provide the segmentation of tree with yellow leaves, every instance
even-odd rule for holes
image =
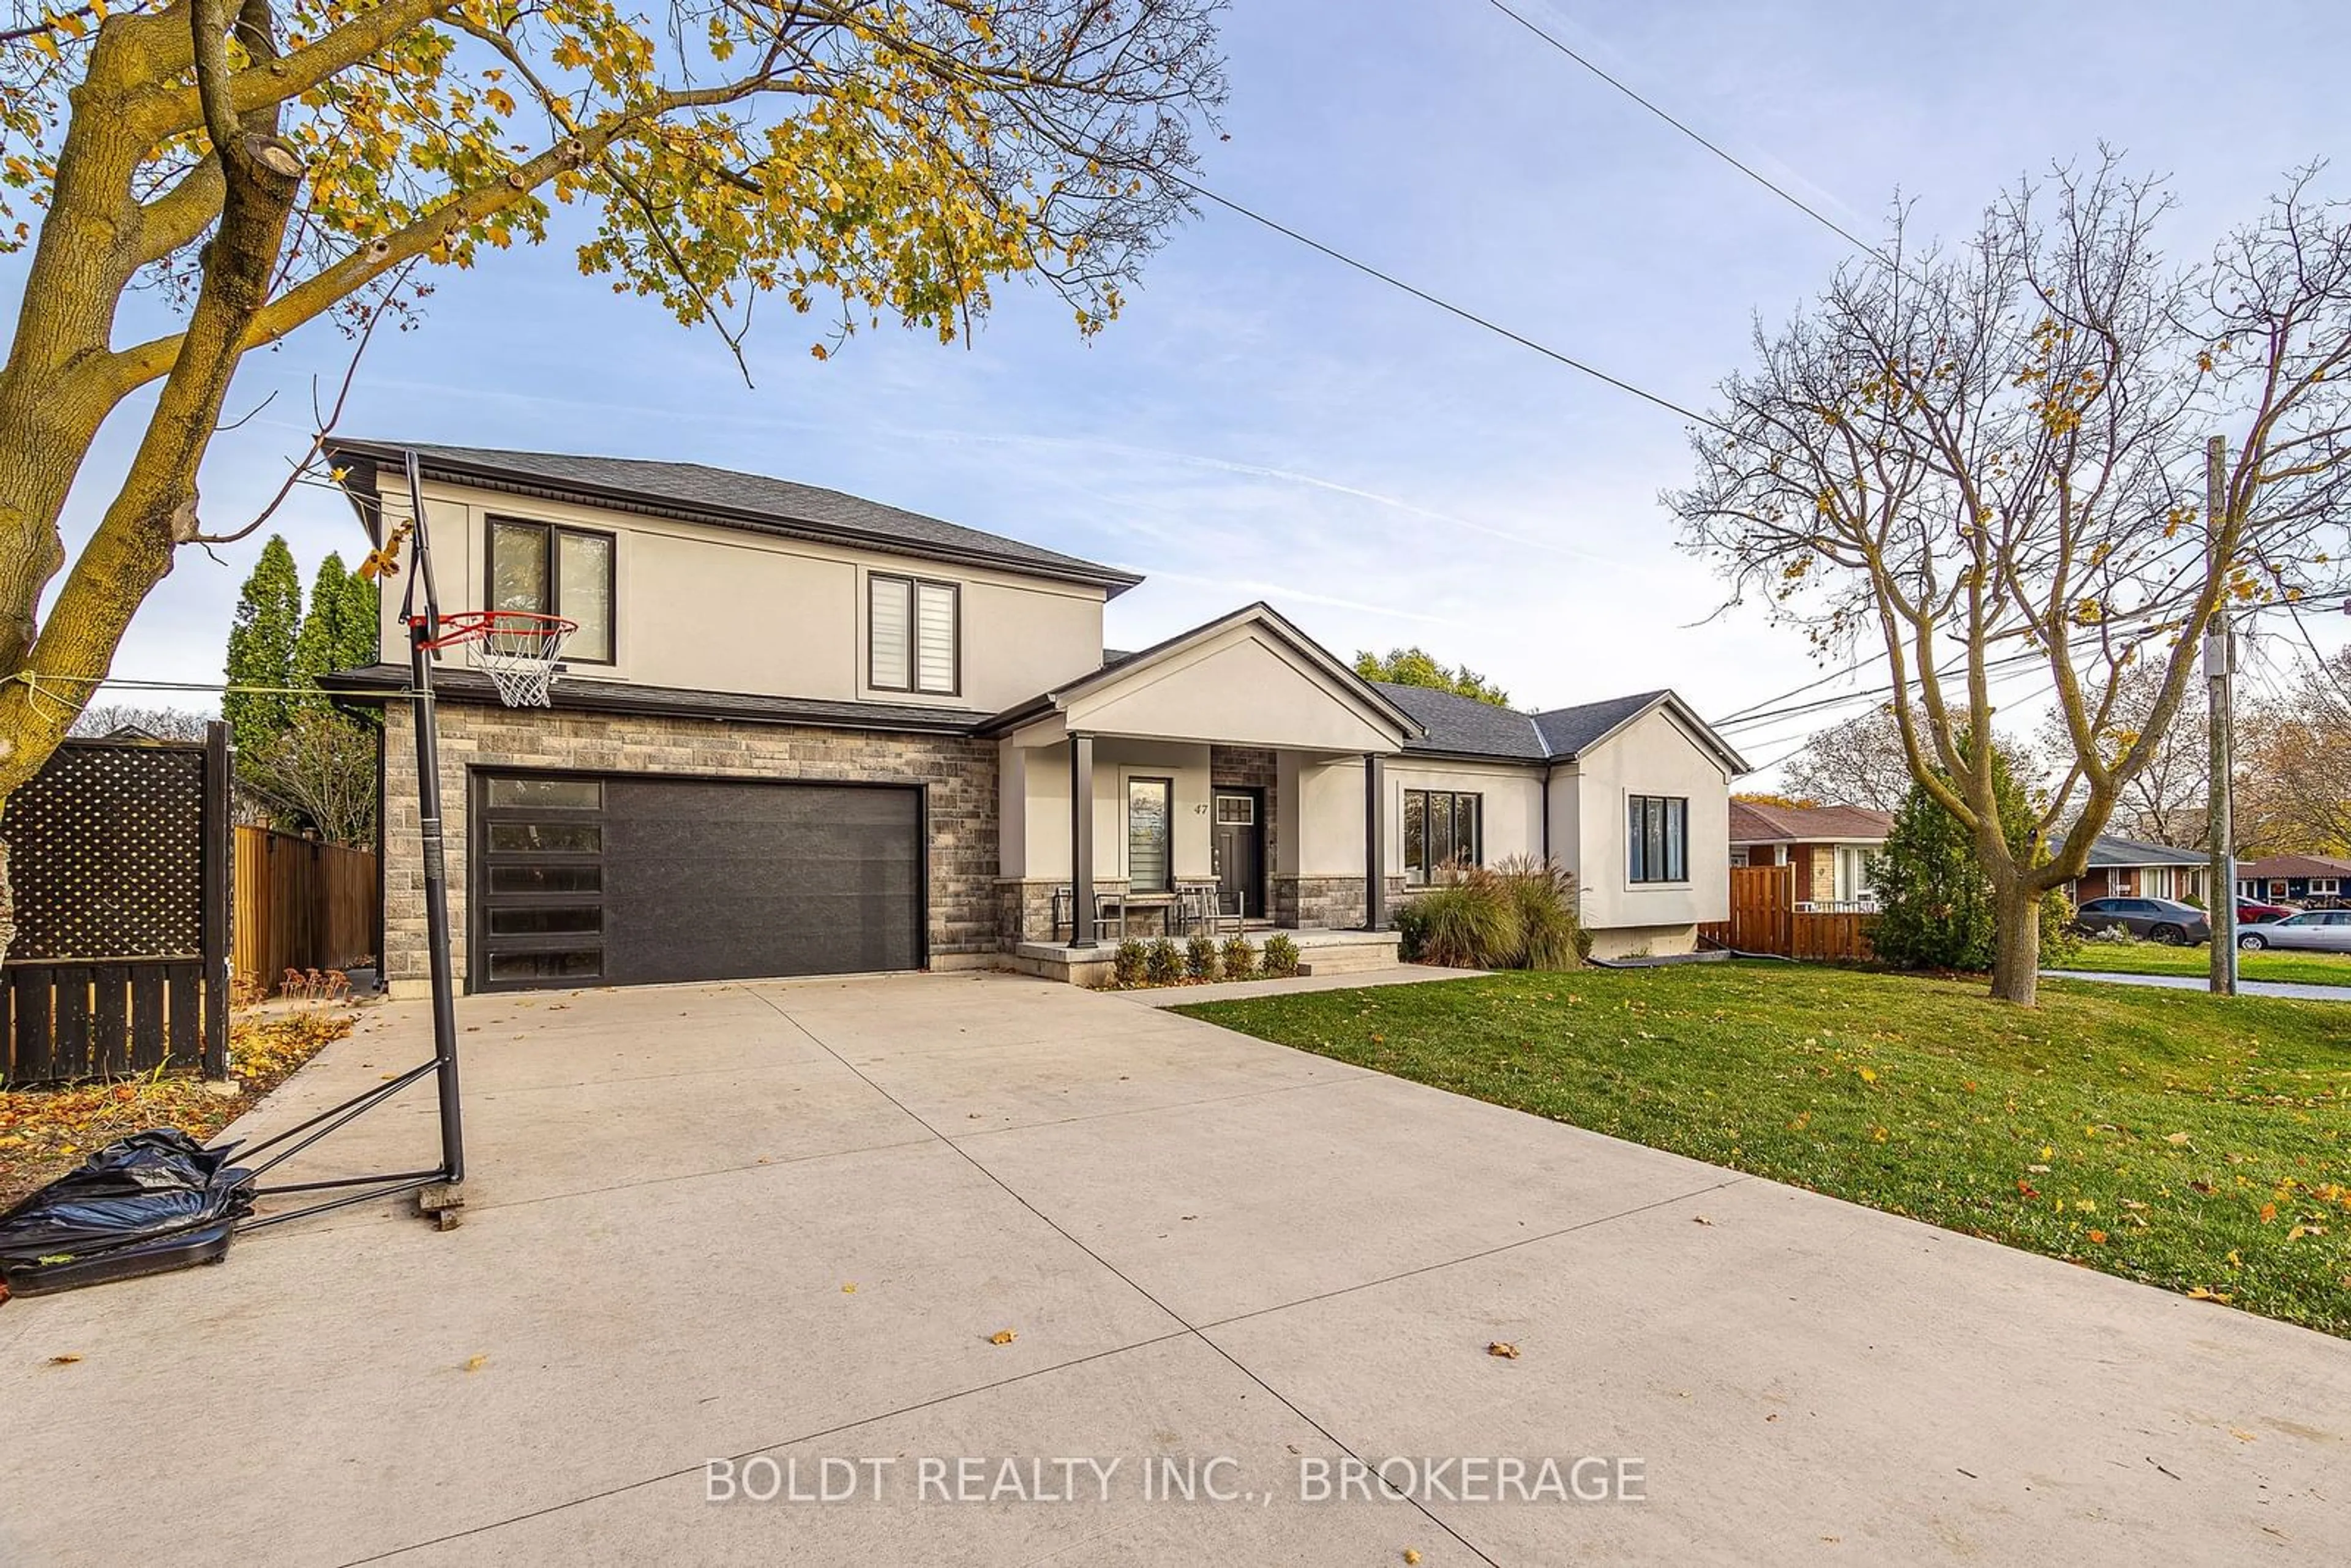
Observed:
[[[1963,245],[1913,246],[1899,215],[1884,253],[1846,266],[1816,304],[1779,332],[1756,332],[1757,366],[1723,382],[1710,426],[1692,430],[1696,479],[1666,497],[1693,550],[1826,653],[1867,647],[1887,658],[1896,697],[1889,706],[1911,778],[1967,830],[1992,886],[1998,922],[1991,994],[2028,1005],[2036,998],[2041,904],[2085,868],[2093,843],[2133,785],[2153,766],[2198,680],[2202,634],[2222,605],[2314,595],[2335,588],[2351,481],[2351,214],[2314,194],[2315,170],[2293,177],[2260,219],[2229,237],[2202,266],[2176,266],[2154,244],[2168,201],[2158,183],[2128,178],[2111,157],[2003,196]],[[2041,692],[2056,702],[2054,776],[2029,834],[2002,831],[1993,742],[1998,708]],[[2206,437],[2229,438],[2217,508],[2206,507]]]
[[[1039,278],[1061,293],[1088,333],[1119,312],[1122,287],[1188,204],[1184,172],[1225,89],[1212,0],[673,0],[649,16],[588,0],[13,0],[0,36],[0,246],[31,251],[0,391],[0,810],[71,725],[138,607],[183,547],[218,536],[200,508],[195,476],[242,355],[324,318],[360,331],[445,270],[547,239],[555,206],[581,208],[590,226],[577,265],[738,343],[755,301],[773,298],[819,319],[810,346],[820,359],[852,329],[893,319],[952,340],[985,313],[997,281]],[[155,400],[100,521],[41,615],[43,592],[68,565],[58,515],[106,418],[148,387]],[[116,318],[127,289],[152,284],[180,308],[175,329],[142,341],[118,341]],[[0,847],[0,951],[12,934]]]

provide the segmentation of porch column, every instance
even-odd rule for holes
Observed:
[[[1094,737],[1090,733],[1071,735],[1072,862],[1071,897],[1072,946],[1083,948],[1096,946],[1093,923],[1094,883],[1094,821],[1093,800]]]
[[[1384,930],[1387,925],[1384,887],[1384,770],[1383,756],[1375,753],[1364,756],[1365,790],[1365,888],[1366,908],[1365,930]]]

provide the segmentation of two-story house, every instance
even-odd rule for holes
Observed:
[[[456,966],[470,990],[1015,964],[1041,973],[1092,975],[1105,932],[1164,929],[1207,897],[1227,919],[1319,933],[1384,931],[1391,909],[1456,862],[1549,855],[1575,874],[1600,952],[1687,950],[1699,922],[1724,918],[1729,780],[1747,765],[1677,696],[1663,690],[1536,715],[1365,680],[1280,614],[1256,603],[1136,653],[1104,651],[1103,606],[1140,580],[1133,574],[832,491],[692,465],[338,439],[331,454],[360,517],[379,537],[408,516],[404,457],[418,453],[442,609],[538,610],[577,622],[549,708],[501,707],[462,644],[444,654],[435,674]],[[337,678],[345,693],[383,704],[385,971],[397,988],[417,985],[426,971],[411,709],[397,581],[385,595],[380,664]]]

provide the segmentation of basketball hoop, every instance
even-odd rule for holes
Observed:
[[[423,645],[435,650],[461,643],[474,643],[475,664],[490,676],[501,702],[510,707],[549,706],[549,690],[564,643],[577,629],[576,622],[555,616],[528,612],[502,610],[455,612],[440,617],[439,634]]]

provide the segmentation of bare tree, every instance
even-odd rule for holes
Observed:
[[[375,837],[377,801],[377,749],[382,732],[317,706],[302,707],[287,728],[270,737],[256,753],[239,755],[240,766],[251,781],[296,809],[330,842],[371,846]]]
[[[2264,853],[2295,852],[2339,855],[2351,852],[2351,649],[2344,649],[2314,666],[2304,665],[2300,681],[2283,695],[2252,705],[2238,716],[2239,843]]]
[[[1776,334],[1757,328],[1757,367],[1724,382],[1710,426],[1692,431],[1696,480],[1666,498],[1683,522],[1686,544],[1727,574],[1735,602],[1752,593],[1828,651],[1871,643],[1890,661],[1898,728],[1912,777],[1968,829],[1993,887],[2000,925],[1991,994],[2029,1005],[2036,997],[2041,901],[2081,871],[2123,793],[2149,766],[2190,687],[2207,622],[2223,601],[2303,594],[2329,570],[2351,472],[2351,228],[2343,207],[2316,200],[2306,171],[2199,267],[2169,263],[2154,243],[2168,200],[2158,183],[2126,177],[2111,158],[2000,198],[1968,241],[1951,249],[1913,244],[1898,214],[1886,256],[1844,268],[1817,303]],[[2036,672],[2053,693],[2068,743],[2037,829],[2018,847],[2002,832],[1994,798],[1992,685],[2019,669]],[[2154,697],[2127,741],[2116,727],[2127,678],[2140,666],[2155,671]],[[2206,433],[2231,437],[2216,509],[2204,507]]]
[[[2207,844],[2210,812],[2209,721],[2205,705],[2193,695],[2178,706],[2169,724],[2158,733],[2150,733],[2150,716],[2162,694],[2161,671],[2152,664],[2133,664],[2116,681],[2113,713],[2097,738],[2109,755],[2143,739],[2149,748],[2143,768],[2117,784],[2110,822],[2113,831],[2145,841],[2185,849]],[[2066,713],[2054,706],[2043,716],[2037,732],[2039,759],[2061,779],[2074,753]]]
[[[118,704],[99,704],[84,708],[70,730],[75,737],[103,737],[127,729],[138,731],[162,740],[204,740],[208,724],[215,716],[172,708]]]
[[[1898,724],[1890,707],[1882,706],[1811,736],[1803,751],[1787,764],[1784,776],[1788,793],[1826,804],[1857,805],[1888,812],[1899,810],[1914,782]]]

